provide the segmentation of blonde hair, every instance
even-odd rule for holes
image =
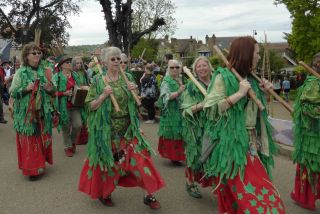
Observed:
[[[82,69],[84,69],[83,65],[83,61],[81,56],[76,56],[72,58],[72,70],[75,71],[76,63],[79,59],[82,63]]]
[[[196,70],[196,66],[199,61],[201,60],[205,61],[208,65],[212,73],[214,70],[208,58],[204,56],[200,56],[198,57],[197,57],[192,65],[192,70],[194,75],[197,76]]]

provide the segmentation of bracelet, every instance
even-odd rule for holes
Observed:
[[[230,107],[234,105],[233,104],[230,99],[231,98],[227,97],[226,100],[228,104]]]

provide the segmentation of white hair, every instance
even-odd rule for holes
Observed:
[[[103,64],[107,66],[108,66],[109,59],[113,56],[120,56],[121,54],[121,50],[117,47],[107,47],[109,48],[104,48],[101,50],[101,54],[100,59]]]

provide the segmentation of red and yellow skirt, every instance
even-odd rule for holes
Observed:
[[[92,167],[89,166],[89,160],[86,160],[80,176],[79,187],[79,191],[83,192],[89,195],[94,199],[101,197],[106,197],[112,193],[118,185],[124,187],[140,187],[145,190],[148,194],[152,194],[165,186],[164,181],[156,169],[148,151],[145,150],[139,153],[134,151],[135,146],[139,142],[136,138],[130,143],[125,143],[124,138],[120,142],[120,148],[125,151],[125,158],[123,162],[115,162],[115,166],[109,171],[101,171],[100,166]]]
[[[205,175],[204,172],[200,171],[195,171],[188,167],[187,167],[185,171],[185,175],[190,184],[194,182],[197,183],[203,187],[211,187],[216,185],[217,179],[214,177],[210,177],[208,178],[203,176]]]
[[[306,168],[302,169],[301,168],[300,164],[297,164],[296,170],[295,183],[293,192],[291,194],[291,198],[298,204],[302,207],[307,209],[314,210],[315,210],[315,201],[320,198],[320,174],[314,174],[312,179],[314,183],[315,184],[311,185],[309,180],[308,175]]]
[[[167,139],[163,137],[160,137],[159,139],[158,150],[159,154],[164,158],[171,159],[169,160],[176,161],[185,161],[185,155],[184,142],[181,140],[177,140]]]
[[[235,177],[233,179],[229,179],[225,181],[221,180],[217,187],[216,186],[215,193],[217,194],[218,198],[219,213],[237,214],[248,213],[274,213],[285,214],[285,208],[283,203],[277,190],[274,186],[270,180],[264,167],[259,158],[255,157],[252,161],[250,155],[247,155],[247,164],[245,170],[243,179],[241,179],[239,174]]]
[[[23,175],[28,176],[36,176],[44,173],[45,167],[45,162],[47,162],[51,165],[53,163],[52,154],[52,138],[50,134],[45,134],[38,136],[33,135],[29,136],[17,133],[16,136],[17,151],[18,159],[18,166],[22,171]]]

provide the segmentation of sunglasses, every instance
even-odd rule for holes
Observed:
[[[180,69],[180,66],[171,66],[168,68],[173,69]]]
[[[36,52],[32,52],[29,54],[35,55],[33,56],[40,55],[42,54],[42,52],[38,52],[34,51]]]
[[[117,60],[118,61],[122,60],[121,59],[120,57],[112,57],[110,60],[113,62]]]
[[[121,61],[120,64],[128,64],[128,62],[126,61]]]
[[[70,64],[71,64],[71,61],[67,61],[63,63]]]

